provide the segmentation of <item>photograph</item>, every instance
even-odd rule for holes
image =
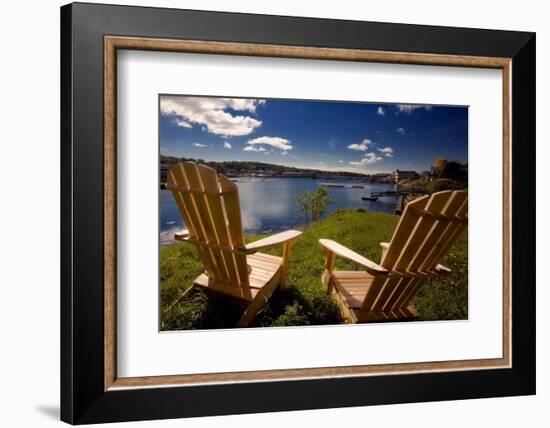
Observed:
[[[159,205],[160,331],[227,328],[303,326],[383,322],[468,320],[468,106],[360,102],[163,94],[159,96]]]
[[[387,423],[389,411],[396,423],[442,421],[456,402],[457,425],[471,425],[479,414],[489,414],[499,425],[517,426],[525,415],[542,416],[539,383],[549,378],[538,370],[539,332],[537,246],[546,242],[536,224],[546,210],[535,201],[543,186],[545,153],[536,152],[538,75],[537,47],[545,36],[542,16],[519,6],[495,15],[494,7],[462,7],[434,15],[434,6],[399,1],[372,5],[316,4],[315,13],[298,2],[270,5],[159,4],[72,3],[51,9],[42,5],[13,23],[30,23],[41,32],[10,30],[24,41],[6,45],[19,53],[8,87],[14,96],[8,152],[7,198],[14,215],[4,223],[15,240],[7,250],[22,262],[5,264],[13,269],[6,325],[22,321],[12,332],[16,359],[52,345],[51,356],[27,367],[9,363],[8,388],[25,398],[7,417],[17,425],[41,426],[41,422],[76,424],[118,423],[181,424],[178,418],[219,423],[279,426],[303,416],[328,426],[346,419]],[[50,209],[56,227],[41,227],[52,250],[31,258],[20,230]],[[28,100],[46,104],[29,127]],[[27,394],[20,373],[42,380]],[[24,71],[52,60],[37,80]],[[29,303],[39,318],[22,316],[19,302]],[[59,290],[46,287],[48,271]],[[21,154],[25,152],[27,174],[21,174]],[[40,49],[20,49],[39,40]],[[39,332],[22,341],[21,331]],[[41,41],[52,39],[51,53]]]

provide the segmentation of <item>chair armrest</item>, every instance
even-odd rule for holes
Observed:
[[[366,258],[344,246],[334,241],[326,239],[320,239],[319,242],[322,246],[331,252],[337,255],[345,258],[361,266],[367,270],[370,274],[375,275],[388,275],[389,271],[376,263]]]
[[[247,254],[252,254],[262,249],[268,248],[277,245],[296,240],[302,233],[302,232],[294,230],[290,230],[288,231],[282,232],[259,240],[242,246],[236,250],[238,253]]]
[[[190,237],[190,233],[188,229],[185,229],[181,231],[174,234],[174,239],[180,241],[185,241]]]
[[[452,270],[440,264],[438,264],[434,269],[434,271],[440,275],[447,275],[451,273],[452,271]]]

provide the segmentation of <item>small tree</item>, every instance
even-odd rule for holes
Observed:
[[[299,207],[299,212],[305,216],[307,223],[319,220],[322,216],[327,208],[332,202],[328,190],[322,187],[317,187],[315,191],[311,192],[307,191],[297,193],[296,202]]]

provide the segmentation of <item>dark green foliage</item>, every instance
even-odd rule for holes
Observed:
[[[337,211],[324,220],[311,223],[294,246],[287,279],[287,289],[277,290],[253,322],[252,327],[335,324],[341,322],[336,302],[322,289],[321,278],[324,256],[317,239],[324,238],[333,239],[376,262],[380,261],[380,242],[389,242],[400,217],[358,209]],[[161,325],[163,330],[226,328],[234,326],[243,309],[222,296],[214,296],[195,287],[179,303],[173,304],[191,284],[194,278],[202,272],[203,267],[192,246],[187,243],[161,248],[161,304],[162,308]],[[435,280],[422,286],[414,302],[422,320],[466,319],[468,314],[467,305],[468,300],[467,279],[468,264],[467,251],[467,232],[463,232],[442,264],[454,270],[448,278]],[[357,270],[357,266],[342,258],[336,258],[336,269]],[[264,252],[281,256],[282,248],[274,248]],[[247,243],[256,240],[265,235],[247,236]]]
[[[267,163],[251,161],[224,161],[220,162],[212,161],[206,161],[202,159],[168,156],[161,154],[161,165],[171,165],[180,162],[190,161],[206,165],[214,169],[219,173],[224,174],[234,174],[238,175],[253,172],[261,172],[268,170],[272,172],[274,176],[279,176],[285,173],[303,173],[304,176],[310,177],[318,175],[324,176],[331,175],[336,175],[340,177],[359,178],[365,178],[366,174],[342,171],[335,172],[307,169]]]
[[[462,170],[462,166],[459,162],[453,161],[449,161],[445,163],[441,175],[442,178],[457,179],[459,179],[463,177]]]
[[[445,178],[439,178],[434,180],[427,183],[425,187],[426,187],[426,190],[430,193],[434,193],[440,191],[452,189],[455,187],[455,183],[451,179]]]

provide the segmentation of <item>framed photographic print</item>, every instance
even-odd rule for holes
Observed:
[[[75,424],[532,394],[535,390],[535,170],[535,37],[533,33],[84,4],[61,7],[62,93],[62,279],[61,308],[62,420]]]

